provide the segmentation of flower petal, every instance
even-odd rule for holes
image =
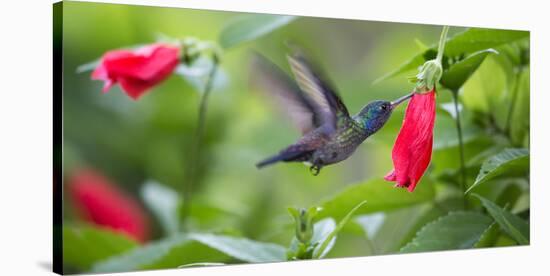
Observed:
[[[397,187],[407,187],[410,192],[414,191],[416,186],[430,163],[432,151],[433,139],[433,132],[435,117],[435,89],[425,94],[414,94],[408,104],[401,129],[396,139],[392,153],[392,158],[395,169],[389,174],[384,178],[389,181],[395,181]]]
[[[126,50],[116,50],[105,53],[102,58],[100,65],[96,68],[92,74],[92,79],[105,81],[103,92],[107,92],[113,85],[119,82],[123,91],[133,99],[137,99],[151,88],[161,82],[169,76],[176,67],[179,61],[179,48],[168,45],[160,44],[153,44],[134,51]]]
[[[133,99],[136,100],[138,99],[154,85],[153,83],[144,81],[139,79],[129,78],[119,78],[119,82],[122,88],[127,94],[129,96]]]
[[[148,218],[145,212],[134,198],[129,196],[121,190],[112,182],[96,171],[89,169],[75,171],[68,180],[69,194],[78,214],[85,220],[94,224],[104,226],[123,233],[136,240],[142,242],[148,239],[149,235],[149,229]]]
[[[139,50],[130,56],[119,56],[121,57],[106,60],[106,66],[110,72],[118,77],[130,77],[145,80],[162,80],[166,74],[166,70],[170,72],[174,69],[178,62],[178,57],[179,49],[174,47],[157,44],[152,46],[146,47],[147,51],[145,52]]]

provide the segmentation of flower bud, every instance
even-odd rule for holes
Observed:
[[[443,71],[441,63],[438,60],[434,59],[428,61],[424,63],[420,69],[418,74],[416,76],[416,80],[417,82],[415,91],[419,93],[423,93],[428,92],[433,90],[436,84],[441,78]]]
[[[299,209],[293,208],[288,208],[289,212],[293,217],[295,221],[296,229],[296,238],[301,242],[305,244],[309,243],[313,235],[313,219],[317,214],[319,210],[317,207],[312,207],[307,210],[303,208]]]

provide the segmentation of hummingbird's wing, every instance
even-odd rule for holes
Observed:
[[[312,102],[306,96],[289,76],[269,60],[258,53],[255,53],[252,58],[251,77],[251,81],[262,89],[270,92],[284,109],[296,126],[305,134],[322,125],[323,122],[317,114],[319,114]]]
[[[316,114],[329,131],[336,129],[337,122],[341,119],[349,118],[349,113],[346,107],[336,92],[321,74],[321,71],[317,69],[301,54],[298,52],[288,57],[291,68],[299,86],[310,103],[312,104]]]

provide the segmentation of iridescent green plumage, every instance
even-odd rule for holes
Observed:
[[[358,113],[352,117],[336,92],[321,74],[319,70],[314,70],[310,62],[299,53],[288,57],[291,68],[296,80],[297,85],[293,82],[279,69],[266,59],[259,55],[255,57],[253,65],[253,80],[278,98],[293,120],[302,131],[303,135],[297,142],[287,147],[277,154],[257,164],[258,169],[278,161],[291,162],[307,162],[312,163],[310,169],[315,176],[323,166],[339,162],[349,157],[363,141],[382,127],[389,118],[393,109],[401,102],[407,99],[405,97],[394,103],[386,101],[374,101],[368,104]]]

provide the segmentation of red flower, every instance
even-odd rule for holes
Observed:
[[[147,216],[135,200],[120,190],[111,182],[103,176],[96,172],[91,170],[81,170],[73,174],[69,180],[69,192],[78,214],[87,221],[119,231],[140,242],[147,240],[149,233]]]
[[[93,80],[104,80],[103,92],[105,93],[115,84],[119,82],[123,90],[133,99],[137,99],[149,89],[167,78],[173,71],[178,64],[179,48],[161,44],[154,44],[135,50],[116,50],[110,51],[104,54],[99,65],[94,71],[91,76]]]
[[[402,126],[393,148],[392,155],[394,169],[384,177],[389,181],[396,181],[396,187],[407,187],[410,192],[414,190],[417,184],[430,163],[431,159],[433,139],[433,132],[435,117],[435,99],[436,95],[435,88],[429,92],[423,94],[415,93],[408,104]]]

